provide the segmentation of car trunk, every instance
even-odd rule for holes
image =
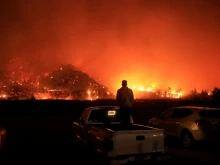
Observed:
[[[215,125],[220,122],[220,110],[203,110],[199,112],[199,116],[204,120],[207,121],[213,125]]]

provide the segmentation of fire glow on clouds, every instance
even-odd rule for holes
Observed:
[[[0,51],[1,57],[0,65],[3,65],[4,60],[15,55],[33,61],[32,67],[39,69],[61,63],[70,63],[89,74],[99,82],[109,87],[111,91],[116,91],[121,85],[121,80],[127,79],[129,87],[137,86],[147,88],[153,83],[157,87],[163,89],[170,87],[174,89],[182,88],[187,91],[195,88],[209,90],[220,84],[220,78],[215,75],[213,71],[219,70],[220,52],[219,48],[220,38],[219,23],[220,13],[218,0],[213,0],[209,1],[205,0],[183,0],[179,1],[165,0],[150,1],[142,0],[67,0],[63,1],[59,0],[50,1],[46,0],[31,1],[25,4],[25,1],[15,0],[11,3],[7,0],[7,3],[2,3],[1,10],[3,16],[1,24],[2,29],[0,33],[1,37]]]

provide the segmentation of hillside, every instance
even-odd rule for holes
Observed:
[[[112,98],[114,96],[109,93],[108,89],[104,86],[96,81],[91,77],[87,74],[79,70],[72,65],[68,64],[62,65],[53,70],[48,72],[46,71],[36,72],[32,71],[25,66],[23,65],[19,65],[15,68],[11,68],[0,71],[0,90],[1,88],[0,94],[4,95],[4,98],[15,98],[19,99],[20,98],[24,99],[24,97],[29,97],[33,95],[40,99],[45,98],[43,99],[65,98],[68,96],[69,99],[83,99],[81,100],[87,99],[91,100],[98,99]]]
[[[63,65],[57,69],[49,73],[42,77],[41,77],[40,81],[41,87],[44,87],[44,89],[55,90],[61,90],[70,92],[76,99],[88,97],[90,97],[94,99],[103,98],[109,98],[113,96],[108,92],[108,91],[107,87],[106,87],[101,84],[100,84],[87,74],[77,69],[72,65],[70,64],[66,64],[68,65]]]

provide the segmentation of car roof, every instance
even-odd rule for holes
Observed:
[[[204,110],[220,110],[220,108],[213,108],[209,107],[195,106],[181,106],[179,107],[173,107],[175,108],[188,109],[199,111]]]

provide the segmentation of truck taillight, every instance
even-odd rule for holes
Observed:
[[[195,120],[197,126],[202,126],[202,127],[206,126],[210,126],[212,124],[210,122],[202,119],[203,120]]]
[[[112,151],[114,147],[114,143],[113,140],[105,140],[107,139],[104,140],[102,146],[103,144],[103,150],[106,151]]]

